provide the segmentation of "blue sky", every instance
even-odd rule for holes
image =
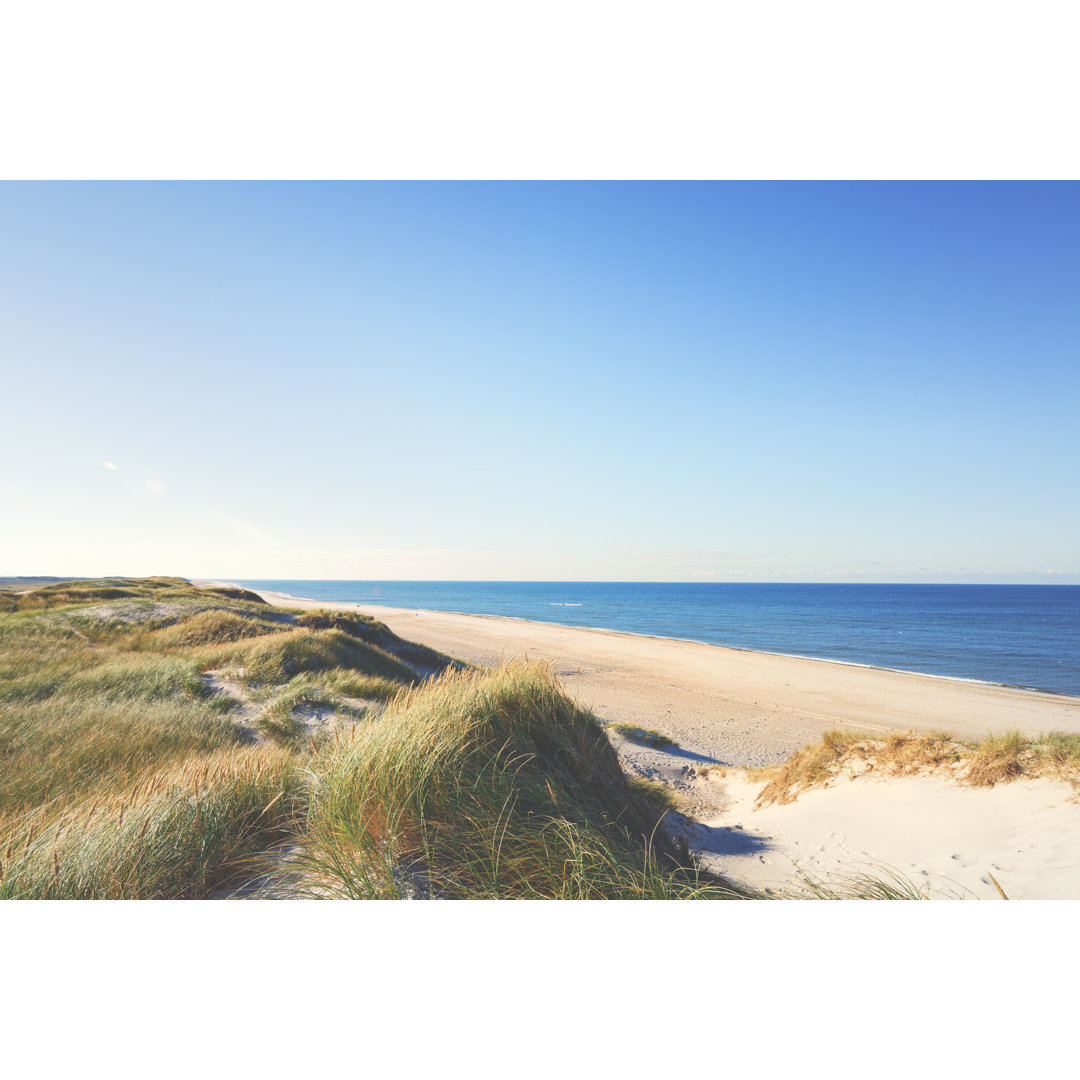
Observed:
[[[185,576],[439,579],[1012,581],[1079,582],[1080,188],[1072,183],[610,183],[42,184],[0,183],[0,363],[5,402],[0,574],[180,574]]]

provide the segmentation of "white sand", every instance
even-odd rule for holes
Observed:
[[[822,881],[862,872],[880,875],[880,866],[900,872],[932,897],[1001,899],[989,876],[993,876],[1010,899],[1080,899],[1080,801],[1068,783],[1039,779],[997,785],[993,788],[969,788],[934,776],[841,779],[835,787],[807,790],[793,803],[752,809],[761,784],[748,782],[744,774],[730,776],[717,785],[730,801],[717,816],[704,821],[696,846],[706,852],[702,859],[707,867],[752,885],[782,889],[802,872]]]
[[[835,786],[806,792],[790,805],[751,809],[760,784],[750,784],[737,768],[719,782],[694,779],[691,767],[707,762],[735,766],[774,764],[835,726],[868,731],[944,729],[963,739],[1016,728],[1031,735],[1056,729],[1080,734],[1080,699],[952,679],[732,649],[698,643],[494,617],[310,601],[264,592],[270,603],[301,608],[328,607],[362,611],[382,620],[398,635],[474,663],[490,664],[520,656],[550,661],[568,691],[609,722],[626,722],[661,731],[679,743],[676,752],[660,753],[617,741],[627,767],[678,787],[698,824],[689,827],[691,843],[714,868],[757,885],[784,886],[802,869],[818,879],[870,869],[871,864],[886,865],[929,887],[932,894],[1000,898],[987,876],[991,872],[1011,898],[1080,898],[1080,808],[1069,785],[1040,779],[974,790],[934,777],[841,780]]]

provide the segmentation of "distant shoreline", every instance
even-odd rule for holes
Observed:
[[[1080,694],[1072,694],[1021,683],[928,672],[913,668],[905,668],[798,652],[789,652],[707,641],[699,638],[624,630],[611,627],[569,624],[519,616],[415,607],[403,607],[364,601],[329,601],[272,590],[252,589],[259,593],[321,606],[341,605],[406,614],[417,612],[460,616],[467,618],[498,620],[660,641],[682,642],[710,648],[809,661],[819,663],[978,686],[993,687],[1072,700],[1080,704]],[[198,579],[193,584],[253,588],[235,582],[213,581]]]
[[[989,731],[1021,730],[1032,734],[1055,730],[1080,732],[1080,698],[1042,691],[825,659],[794,656],[610,629],[573,627],[506,616],[408,609],[375,604],[319,600],[256,589],[269,602],[288,607],[358,610],[380,619],[399,635],[467,661],[489,666],[518,655],[550,661],[569,690],[604,719],[638,724],[659,730],[694,752],[729,765],[773,764],[836,726],[872,731],[947,729],[962,737],[982,738]]]

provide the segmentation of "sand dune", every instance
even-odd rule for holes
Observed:
[[[337,607],[372,614],[400,636],[485,666],[520,656],[550,661],[569,692],[609,722],[627,722],[661,731],[676,741],[679,749],[665,753],[622,743],[620,750],[628,769],[669,782],[687,799],[694,821],[687,824],[690,842],[715,869],[760,886],[785,887],[802,870],[821,880],[885,864],[939,895],[998,897],[989,875],[993,873],[1011,898],[1080,898],[1080,805],[1069,784],[1045,780],[1016,782],[977,790],[927,776],[884,780],[861,777],[804,793],[795,803],[755,810],[752,803],[761,785],[748,780],[738,767],[776,763],[835,726],[872,731],[913,729],[949,730],[960,740],[1016,728],[1031,735],[1052,730],[1080,733],[1080,699],[951,679],[739,650],[688,642],[504,618],[303,600],[265,591],[269,602],[293,607]],[[716,783],[693,777],[693,767],[706,762],[737,767]]]
[[[992,731],[1019,729],[1030,735],[1054,729],[1080,733],[1080,699],[951,679],[762,653],[676,640],[496,617],[301,600],[269,592],[260,594],[275,604],[300,607],[337,607],[365,612],[385,622],[396,634],[471,662],[488,665],[519,656],[550,660],[569,691],[606,720],[629,722],[660,730],[693,752],[726,765],[774,764],[834,726],[877,731],[913,728],[950,730],[957,738],[980,737]]]
[[[1044,779],[1021,780],[988,788],[964,787],[938,776],[839,779],[835,787],[807,790],[794,803],[753,809],[760,786],[735,773],[718,783],[726,801],[719,813],[700,824],[697,846],[708,868],[751,885],[783,889],[802,874],[819,881],[843,883],[842,878],[859,872],[881,877],[881,868],[898,871],[931,897],[999,899],[996,881],[1010,899],[1080,899],[1080,872],[1075,854],[1080,850],[1080,801],[1069,783]]]

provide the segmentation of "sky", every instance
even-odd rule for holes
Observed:
[[[178,574],[184,577],[503,580],[1080,582],[1080,186],[1074,183],[585,182],[86,183],[0,182],[0,398],[3,402],[0,575]]]

